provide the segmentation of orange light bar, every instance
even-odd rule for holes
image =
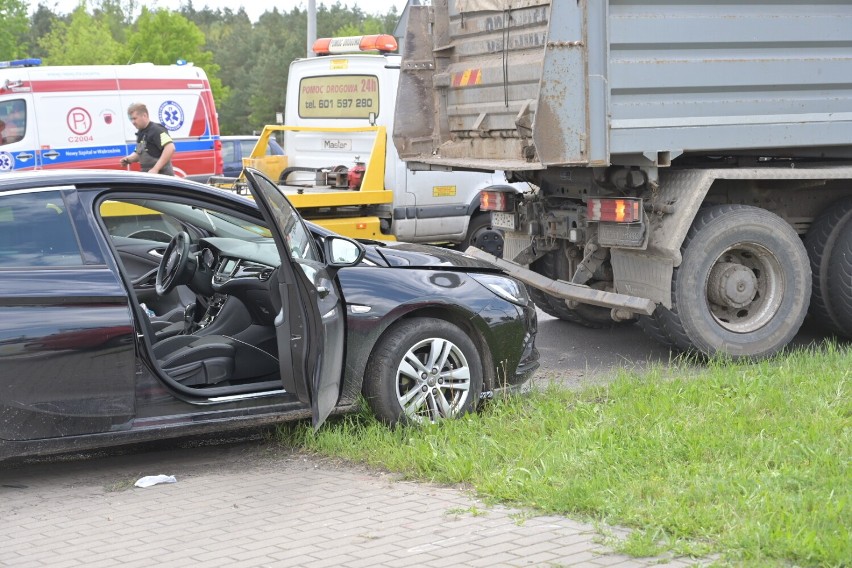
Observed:
[[[320,55],[348,53],[362,51],[369,51],[392,52],[398,50],[398,45],[396,40],[392,35],[384,34],[376,35],[354,36],[335,38],[320,38],[315,41],[312,48],[315,54]]]
[[[641,200],[633,199],[622,199],[594,198],[587,201],[588,206],[587,217],[588,221],[627,223],[633,223],[641,221]]]
[[[480,209],[483,211],[496,211],[501,212],[512,211],[514,205],[511,194],[495,191],[482,191],[480,194]]]
[[[322,55],[330,53],[329,46],[332,38],[320,38],[315,41],[312,47],[313,52],[318,55]]]

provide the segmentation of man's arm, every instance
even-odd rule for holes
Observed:
[[[134,162],[138,162],[139,157],[135,151],[129,155],[121,158],[120,162],[121,166],[125,167]]]

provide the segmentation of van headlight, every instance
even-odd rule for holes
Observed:
[[[529,297],[525,286],[516,280],[504,276],[488,274],[470,274],[471,277],[500,297],[512,303],[522,306],[527,306],[529,303]]]

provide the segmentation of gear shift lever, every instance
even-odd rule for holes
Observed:
[[[193,303],[186,306],[184,313],[184,334],[191,334],[194,329],[195,321],[194,315],[196,310],[196,305],[197,304]]]

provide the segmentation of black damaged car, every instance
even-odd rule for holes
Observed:
[[[316,428],[332,413],[353,410],[362,392],[378,417],[387,423],[433,421],[474,410],[480,398],[494,391],[522,388],[538,365],[535,311],[522,285],[487,264],[450,250],[411,244],[360,243],[304,222],[273,182],[254,170],[246,173],[255,201],[207,186],[167,176],[107,171],[56,171],[0,175],[0,458],[81,450],[145,440],[222,431],[311,416]]]

